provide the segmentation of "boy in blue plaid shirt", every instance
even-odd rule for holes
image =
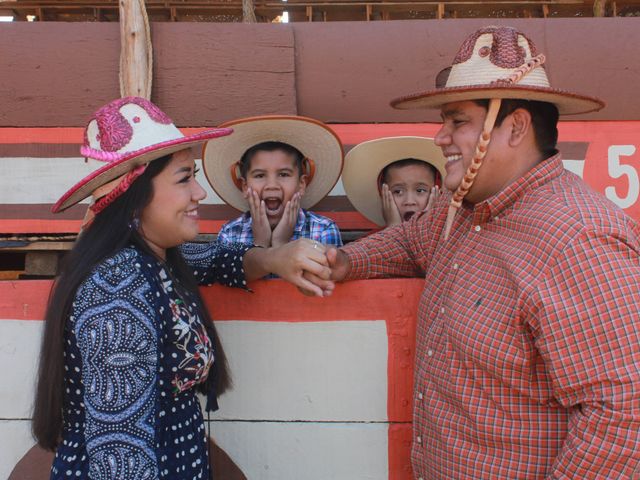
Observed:
[[[221,242],[239,242],[263,247],[276,246],[301,238],[308,238],[327,245],[342,246],[342,241],[338,227],[332,220],[302,208],[316,203],[332,189],[341,172],[343,156],[340,141],[328,127],[314,120],[301,117],[273,117],[269,116],[235,121],[224,124],[234,129],[232,141],[220,146],[213,144],[203,152],[204,168],[213,187],[220,197],[236,208],[247,210],[241,216],[225,224],[220,231],[218,237]],[[238,154],[244,149],[235,165],[228,161]]]

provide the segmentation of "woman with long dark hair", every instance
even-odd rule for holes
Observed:
[[[136,96],[113,101],[99,110],[87,126],[82,154],[107,163],[77,184],[58,201],[53,211],[61,211],[92,195],[93,199],[83,230],[64,262],[49,299],[41,351],[32,428],[39,445],[56,453],[50,478],[111,479],[211,479],[204,423],[196,392],[206,394],[208,409],[217,409],[217,397],[230,386],[230,377],[220,341],[196,285],[217,282],[230,286],[245,287],[247,282],[273,272],[305,289],[322,296],[322,291],[301,277],[304,270],[329,278],[321,246],[307,240],[267,249],[248,246],[190,243],[198,233],[198,203],[207,195],[195,178],[195,164],[190,147],[203,141],[232,133],[229,129],[212,130],[185,137],[155,105]]]

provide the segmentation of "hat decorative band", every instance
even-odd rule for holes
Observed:
[[[134,180],[145,172],[147,164],[144,165],[140,165],[121,177],[118,178],[102,187],[95,190],[92,195],[95,201],[89,208],[96,215],[115,200],[128,190]]]

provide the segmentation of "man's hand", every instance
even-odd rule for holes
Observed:
[[[402,220],[398,209],[391,192],[387,184],[383,184],[381,197],[382,203],[382,211],[383,217],[385,221],[385,225],[388,226],[396,225],[402,223]]]
[[[306,280],[321,288],[323,292],[323,296],[329,296],[332,294],[335,287],[335,282],[343,280],[350,270],[350,262],[347,255],[340,250],[330,245],[325,252],[328,264],[331,270],[330,281],[321,278],[309,271],[305,271],[303,275]],[[299,288],[300,291],[306,295],[311,295],[312,293]]]
[[[252,231],[254,239],[254,244],[263,247],[269,247],[272,243],[272,231],[266,213],[266,207],[265,202],[261,200],[258,194],[255,190],[248,188],[244,195],[249,204],[249,208],[252,219]]]
[[[283,215],[273,231],[271,237],[271,245],[275,247],[280,246],[288,242],[292,237],[298,217],[299,213],[301,194],[297,191],[287,203],[284,210]]]
[[[351,268],[351,264],[348,256],[341,250],[332,246],[327,248],[326,255],[328,265],[331,270],[330,279],[334,281],[339,282],[345,279]]]

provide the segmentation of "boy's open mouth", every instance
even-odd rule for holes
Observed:
[[[278,198],[274,198],[272,197],[270,198],[265,198],[264,200],[268,215],[269,214],[274,214],[278,213],[282,204],[282,200]]]
[[[409,211],[404,213],[403,218],[404,221],[407,221],[412,218],[412,216],[417,212],[413,211]]]

